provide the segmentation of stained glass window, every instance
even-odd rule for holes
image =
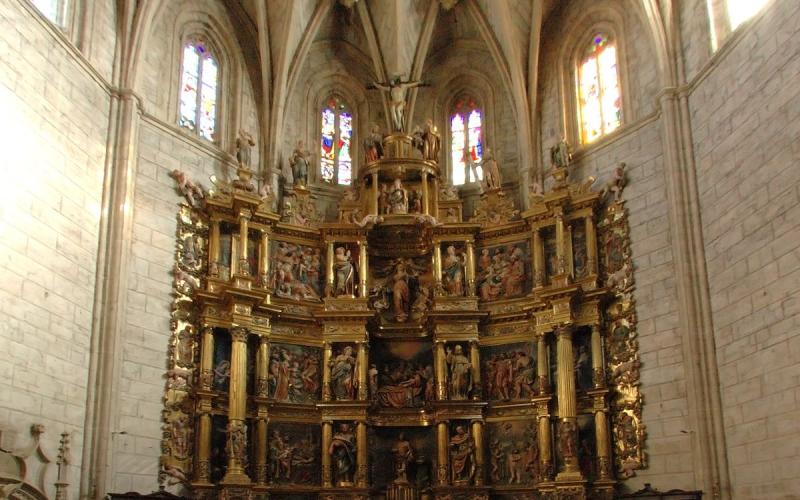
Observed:
[[[766,2],[766,0],[727,0],[727,9],[731,30],[735,30],[739,25],[746,21],[759,12]]]
[[[63,27],[64,25],[67,0],[32,0],[32,2],[37,9],[52,22]]]
[[[331,98],[322,112],[320,152],[320,171],[322,179],[327,182],[343,185],[350,185],[352,181],[352,168],[351,141],[353,133],[353,117],[344,104],[337,98]]]
[[[184,47],[180,99],[180,108],[179,125],[192,131],[204,138],[212,141],[216,139],[218,84],[218,66],[216,61],[201,41],[188,42]]]
[[[606,34],[598,33],[593,36],[591,41],[578,65],[578,103],[580,123],[580,135],[582,144],[589,143],[619,127],[621,123],[621,94],[619,82],[616,47],[614,42]]]
[[[450,119],[451,145],[452,181],[454,185],[461,185],[466,183],[482,180],[483,139],[482,128],[482,116],[473,99],[464,98],[456,101],[455,108]]]

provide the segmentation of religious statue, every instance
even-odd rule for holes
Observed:
[[[451,400],[462,400],[467,399],[472,388],[471,371],[471,364],[469,358],[463,354],[462,346],[457,344],[453,350],[446,348],[446,362],[448,366],[449,395]]]
[[[341,246],[336,248],[334,258],[334,275],[335,279],[334,286],[334,296],[354,296],[355,290],[354,282],[355,280],[355,267],[351,255],[351,250]]]
[[[442,284],[447,295],[454,296],[460,296],[464,295],[464,279],[465,257],[463,252],[456,253],[456,247],[450,244],[447,248],[442,264]]]
[[[451,438],[449,443],[452,484],[457,485],[465,485],[471,483],[474,476],[476,467],[475,460],[475,445],[474,441],[463,425],[457,425],[455,431],[457,432]]]
[[[228,435],[227,448],[226,450],[228,457],[236,459],[243,467],[246,466],[247,458],[246,447],[247,449],[247,433],[246,424],[238,420],[231,420],[228,426]]]
[[[404,434],[400,433],[397,440],[392,449],[394,455],[395,469],[395,478],[394,482],[404,484],[408,483],[408,478],[407,474],[410,465],[414,463],[415,457],[414,451],[409,441],[405,439]]]
[[[611,178],[608,179],[602,190],[602,197],[605,198],[609,193],[613,193],[615,202],[618,202],[621,198],[622,192],[626,184],[625,171],[626,164],[620,161],[614,169]]]
[[[331,456],[333,460],[333,475],[334,481],[337,486],[352,486],[354,476],[356,451],[355,438],[351,424],[347,423],[340,423],[337,432],[334,433],[328,452]]]
[[[304,186],[307,184],[309,166],[310,152],[305,149],[303,140],[299,140],[289,160],[292,169],[293,183],[297,185]]]
[[[569,144],[567,143],[566,139],[562,138],[557,145],[550,148],[551,163],[555,168],[565,167],[563,168],[569,167],[572,157]]]
[[[374,82],[372,86],[367,88],[376,88],[389,93],[389,105],[391,114],[393,131],[398,132],[402,132],[405,127],[405,111],[406,91],[411,88],[418,87],[426,84],[420,81],[402,81],[400,77],[396,77],[385,84]]]
[[[380,187],[380,191],[378,203],[379,205],[379,214],[389,214],[389,190],[387,184],[383,183]]]
[[[542,186],[538,180],[534,179],[529,187],[529,197],[532,202],[537,202],[541,201],[544,197],[544,192]]]
[[[409,204],[408,211],[411,213],[422,213],[422,194],[415,190],[411,190],[409,197]]]
[[[340,354],[334,357],[329,363],[331,370],[331,380],[332,392],[336,400],[354,400],[357,386],[356,373],[356,359],[354,355],[352,346],[345,346]]]
[[[562,456],[566,459],[577,457],[576,444],[576,434],[577,428],[575,423],[566,419],[561,422],[559,430],[559,445]]]
[[[490,148],[485,148],[482,165],[483,173],[483,181],[485,190],[488,191],[502,188],[502,177],[499,168]]]
[[[168,175],[176,181],[178,190],[186,199],[190,206],[195,207],[199,202],[206,197],[202,186],[196,184],[189,179],[185,172],[175,169]]]
[[[398,322],[403,322],[408,318],[410,291],[408,283],[409,276],[407,272],[405,263],[401,260],[397,265],[393,278],[394,282],[392,287],[394,307],[395,317]]]
[[[373,123],[371,127],[371,132],[364,141],[365,155],[365,162],[370,163],[376,161],[384,156],[383,146],[382,142],[383,138],[378,125]]]
[[[394,214],[404,214],[408,213],[409,199],[407,190],[403,186],[400,178],[395,178],[394,182],[388,193],[388,197],[389,213]]]
[[[255,146],[255,141],[251,134],[243,129],[239,129],[239,134],[236,140],[236,157],[240,168],[250,169],[251,165],[251,150],[252,146]]]
[[[438,158],[441,147],[441,137],[436,126],[433,123],[432,119],[427,119],[424,132],[422,137],[423,141],[423,148],[422,150],[423,158],[430,161],[438,161]]]

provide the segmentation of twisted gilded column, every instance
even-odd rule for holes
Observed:
[[[359,242],[359,297],[364,298],[368,297],[368,277],[369,273],[368,266],[368,245],[366,240]]]
[[[466,260],[465,264],[466,270],[467,290],[468,296],[473,297],[476,295],[476,281],[475,258],[474,242],[471,240],[466,240]]]
[[[368,394],[368,383],[367,379],[368,373],[368,346],[367,342],[359,342],[357,346],[357,365],[356,363],[358,391],[357,396],[358,400],[365,401],[369,399]]]
[[[228,461],[226,473],[223,479],[224,484],[247,484],[251,481],[244,469],[247,456],[246,406],[247,400],[246,388],[247,382],[247,339],[248,333],[245,328],[238,327],[231,330],[231,355],[228,420],[228,432],[226,449]]]
[[[362,488],[367,487],[368,467],[368,457],[367,428],[366,422],[362,421],[358,421],[356,424],[356,472],[355,476],[356,487]]]
[[[557,338],[557,396],[559,415],[559,434],[558,445],[564,460],[564,470],[558,474],[558,478],[574,479],[582,477],[578,464],[577,443],[577,400],[574,367],[574,354],[572,338],[573,330],[571,324],[560,327],[556,332]]]
[[[437,396],[437,400],[447,400],[446,363],[444,344],[444,341],[436,340],[433,347],[434,351],[434,367],[436,380]]]
[[[470,343],[470,359],[472,383],[472,400],[482,400],[481,370],[480,369],[480,352],[478,340],[472,340]]]
[[[242,275],[249,276],[251,272],[248,261],[248,247],[249,241],[248,237],[249,231],[249,221],[251,214],[250,210],[241,209],[239,215],[239,232],[240,230],[239,238],[240,242],[239,263],[239,273]]]
[[[330,365],[332,354],[332,344],[329,342],[324,342],[323,357],[322,390],[322,399],[324,402],[331,401],[332,397],[331,392],[331,369]]]
[[[330,449],[332,442],[332,422],[322,422],[322,429],[321,463],[322,473],[322,485],[324,488],[328,488],[332,487],[332,474]]]
[[[475,448],[475,463],[476,467],[475,472],[475,480],[474,484],[477,486],[483,486],[485,481],[484,477],[485,473],[484,439],[483,432],[483,422],[479,420],[474,420],[472,423],[472,431]]]
[[[439,422],[437,425],[437,476],[436,480],[438,485],[447,485],[449,476],[448,457],[449,459],[449,435],[448,422]]]
[[[209,275],[212,277],[219,277],[220,234],[220,220],[212,217],[210,221],[209,238]]]
[[[534,281],[534,287],[541,287],[545,285],[544,258],[544,251],[541,232],[541,228],[535,228],[533,232],[533,259]]]

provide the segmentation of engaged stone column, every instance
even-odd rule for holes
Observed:
[[[228,460],[228,467],[222,482],[228,484],[250,484],[250,479],[243,468],[247,458],[247,444],[246,411],[247,396],[246,392],[247,378],[247,339],[248,333],[245,328],[238,327],[231,330],[231,359],[229,393],[228,428],[227,452]]]

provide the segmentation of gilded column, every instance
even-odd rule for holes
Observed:
[[[570,277],[574,277],[573,248],[572,238],[573,234],[573,229],[571,224],[567,223],[565,227],[564,256],[565,256],[565,268],[567,273]]]
[[[358,400],[365,401],[369,399],[368,392],[368,383],[367,379],[368,371],[368,346],[367,342],[359,342],[357,350],[357,368]]]
[[[248,246],[249,242],[248,238],[249,228],[249,219],[251,214],[249,210],[241,210],[239,214],[240,246],[239,271],[241,275],[249,276],[250,272],[248,260]]]
[[[211,393],[213,378],[213,358],[214,344],[213,331],[212,327],[204,326],[202,330],[200,360],[200,377],[199,381],[200,391],[206,393],[205,398],[202,394],[197,403],[199,418],[197,437],[197,461],[195,478],[198,483],[209,483],[210,463],[211,423]]]
[[[482,400],[481,370],[480,367],[480,355],[479,344],[477,340],[472,340],[470,343],[470,355],[472,382],[472,400]]]
[[[210,222],[209,253],[209,275],[212,277],[219,277],[219,259],[220,227],[220,223],[218,219],[212,218]]]
[[[466,263],[465,261],[468,295],[473,298],[476,294],[476,280],[475,257],[474,242],[471,240],[467,240],[466,243]]]
[[[432,182],[432,191],[433,195],[431,209],[432,207],[432,215],[438,219],[439,215],[438,206],[438,198],[439,194],[438,181],[437,177],[433,177]]]
[[[247,454],[246,406],[247,402],[246,386],[247,382],[247,339],[248,333],[245,328],[238,327],[231,330],[231,360],[229,390],[228,431],[227,449],[228,465],[223,483],[232,484],[246,484],[251,481],[244,470]]]
[[[378,172],[372,174],[372,195],[370,199],[370,206],[369,208],[370,214],[379,215],[379,202],[380,190]]]
[[[557,208],[556,213],[556,222],[555,226],[556,238],[556,246],[558,266],[556,273],[559,275],[566,273],[566,260],[565,253],[566,249],[565,244],[565,225],[562,210]]]
[[[537,347],[537,370],[539,394],[545,394],[550,392],[549,369],[548,364],[547,347],[544,333],[538,336]]]
[[[533,258],[534,280],[534,287],[541,287],[545,285],[544,258],[544,251],[541,232],[541,228],[535,228],[533,234]]]
[[[265,484],[267,479],[267,435],[266,404],[263,402],[259,404],[258,412],[259,416],[256,425],[255,462],[254,470],[256,483]],[[266,399],[268,395],[269,346],[269,340],[267,336],[262,335],[257,353],[256,364],[256,397]]]
[[[475,460],[476,464],[475,475],[475,486],[483,486],[485,481],[484,476],[485,465],[484,448],[483,426],[483,422],[479,420],[472,421],[472,431],[475,448]]]
[[[435,240],[433,248],[433,269],[435,285],[435,293],[438,295],[443,293],[442,268],[441,242]]]
[[[599,479],[612,479],[611,465],[610,438],[606,410],[599,410],[595,412],[595,429],[597,440],[598,472]]]
[[[332,422],[322,422],[322,443],[321,450],[322,454],[321,458],[322,478],[322,485],[324,488],[328,488],[332,487],[332,474],[330,449],[332,442]]]
[[[322,394],[322,400],[327,402],[331,400],[331,385],[330,381],[331,373],[331,369],[330,364],[332,356],[332,344],[329,342],[325,342],[323,352]]]
[[[266,416],[259,416],[256,421],[256,431],[255,436],[256,440],[255,447],[255,464],[254,468],[255,476],[255,480],[258,484],[263,485],[267,483],[267,421]]]
[[[334,296],[334,249],[334,242],[331,241],[327,243],[326,266],[326,286],[325,293],[328,298]]]
[[[552,479],[553,465],[552,459],[550,415],[547,412],[546,404],[543,409],[544,411],[539,413],[538,424],[539,431],[538,434],[538,444],[540,452],[540,480],[545,481]]]
[[[262,230],[261,233],[259,271],[261,286],[265,288],[269,288],[269,275],[270,271],[269,250],[269,232],[266,230]]]
[[[437,425],[437,485],[447,485],[449,476],[448,458],[449,452],[449,437],[448,422],[439,422]]]
[[[368,277],[369,273],[368,264],[368,245],[366,240],[359,242],[359,297],[364,298],[368,297]]]
[[[434,365],[437,387],[437,400],[447,400],[446,365],[444,341],[438,340],[434,344]]]
[[[591,340],[593,379],[594,388],[604,388],[606,384],[605,379],[605,373],[603,365],[603,348],[599,325],[592,325]]]
[[[362,488],[367,487],[368,465],[367,423],[363,421],[358,421],[356,424],[356,471],[355,478],[357,487]]]
[[[428,185],[428,172],[422,172],[421,177],[422,177],[421,184],[422,206],[422,212],[427,215],[430,214],[429,186]]]
[[[559,415],[559,447],[564,460],[564,470],[559,473],[559,477],[580,478],[581,474],[578,464],[577,447],[577,403],[574,368],[574,357],[572,337],[572,325],[561,326],[557,331],[557,361],[558,365],[557,378],[557,395]]]
[[[598,276],[597,244],[595,224],[594,223],[593,214],[591,214],[585,218],[586,247],[587,255],[587,274],[591,276]]]

